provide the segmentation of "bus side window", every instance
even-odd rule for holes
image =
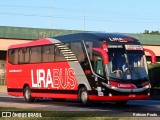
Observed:
[[[92,66],[95,73],[98,74],[102,76],[104,76],[104,74],[103,61],[101,55],[97,52],[93,52],[93,60],[90,62],[92,62]]]
[[[19,56],[18,63],[20,64],[24,63],[24,57],[25,53],[24,55],[25,52],[23,48],[20,48],[19,51]]]
[[[80,62],[84,61],[85,57],[85,56],[82,46],[81,42],[74,42],[76,43],[72,43],[70,44],[72,52],[75,54],[79,62]]]
[[[66,60],[64,56],[58,47],[55,46],[55,61],[59,62],[63,61],[67,61]]]
[[[37,63],[41,62],[41,47],[33,47],[31,48],[30,57],[30,63]]]
[[[25,59],[24,57],[24,63],[29,63],[30,62],[29,55],[30,49],[29,48],[25,48],[25,49],[24,53],[25,51],[24,55]]]
[[[48,46],[43,46],[42,57],[42,62],[53,62],[54,60],[54,45],[50,45]]]
[[[87,41],[89,42],[84,43],[86,44],[86,47],[90,60],[92,60],[92,54],[93,42]]]
[[[12,49],[8,51],[8,59],[9,63],[14,64],[18,64],[18,49]]]
[[[103,76],[104,75],[103,72],[103,66],[102,59],[101,58],[97,58],[96,65],[96,73],[97,73]]]
[[[55,57],[54,52],[54,47],[55,49],[54,45],[50,45],[49,48],[50,48],[49,61],[49,62],[53,62]]]
[[[14,54],[15,50],[8,50],[8,62],[13,64]]]

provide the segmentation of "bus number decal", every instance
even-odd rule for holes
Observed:
[[[58,69],[48,69],[45,71],[44,69],[40,69],[34,70],[32,68],[31,73],[32,87],[37,88],[35,87],[43,88],[41,87],[45,88],[48,88],[50,86],[53,88],[61,89],[59,88],[66,89],[74,89],[76,86],[76,82],[74,70],[71,68],[67,68],[63,69],[62,68]]]

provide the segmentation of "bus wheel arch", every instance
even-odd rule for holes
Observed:
[[[34,102],[35,100],[36,99],[31,96],[31,90],[28,84],[24,84],[23,90],[23,94],[24,98],[25,101],[31,103],[29,102]]]
[[[84,84],[80,84],[78,87],[78,99],[81,103],[81,105],[86,106],[84,105],[88,105],[89,101],[89,97],[87,88]]]

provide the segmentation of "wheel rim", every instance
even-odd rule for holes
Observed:
[[[87,92],[85,91],[84,90],[81,94],[81,99],[83,103],[87,102],[88,96]]]
[[[28,88],[25,93],[26,100],[27,99],[29,99],[30,95],[30,90]]]

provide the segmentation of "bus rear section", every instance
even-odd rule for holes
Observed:
[[[46,38],[28,43],[19,45],[14,45],[9,47],[8,51],[7,66],[7,87],[9,95],[20,96],[24,96],[25,101],[29,102],[33,102],[37,98],[44,98],[75,99],[80,101],[83,106],[89,103],[89,101],[113,101],[118,103],[125,104],[129,100],[147,99],[149,96],[149,85],[147,66],[143,48],[137,39],[132,38],[125,35],[118,34],[98,33],[78,33],[50,38]]]

